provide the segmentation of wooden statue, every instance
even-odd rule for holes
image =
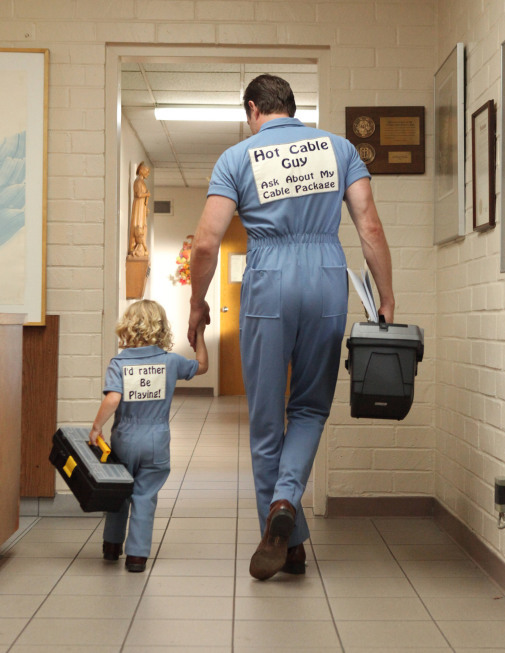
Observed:
[[[149,253],[146,242],[147,230],[148,199],[150,194],[144,181],[149,176],[150,170],[142,161],[138,166],[136,172],[137,176],[133,185],[134,195],[132,206],[129,241],[128,255],[135,257],[148,257]]]

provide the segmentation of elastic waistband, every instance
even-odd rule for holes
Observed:
[[[167,416],[158,418],[148,418],[126,417],[122,416],[120,419],[120,423],[123,425],[148,425],[156,426],[160,425],[168,427],[169,423],[169,419],[168,414]]]
[[[272,246],[281,246],[294,244],[325,243],[340,244],[340,242],[337,234],[333,233],[301,233],[299,234],[291,234],[273,237],[258,238],[248,237],[248,251],[256,248]]]

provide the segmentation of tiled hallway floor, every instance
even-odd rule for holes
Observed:
[[[443,653],[490,653],[505,652],[505,599],[501,590],[429,519],[346,518],[328,519],[310,517],[312,537],[306,546],[309,560],[305,578],[278,573],[271,581],[257,582],[248,575],[249,559],[259,539],[249,454],[247,411],[244,398],[175,398],[172,413],[172,473],[159,498],[152,555],[145,574],[126,573],[124,562],[108,563],[101,559],[102,517],[43,517],[35,520],[0,558],[0,653],[231,653],[326,653],[330,651],[352,653]]]

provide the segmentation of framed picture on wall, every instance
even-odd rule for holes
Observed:
[[[0,85],[4,92],[0,97],[0,223],[0,313],[16,313],[26,315],[25,324],[45,325],[46,263],[47,148],[48,68],[49,51],[37,49],[0,49]]]
[[[434,76],[434,97],[435,137],[434,150],[435,168],[434,191],[434,244],[440,244],[465,236],[465,190],[464,186],[465,142],[465,82],[464,43],[458,43]]]
[[[485,231],[495,226],[495,112],[494,101],[490,100],[472,114],[472,187],[473,209],[473,229],[477,231]]]
[[[501,225],[500,244],[500,271],[505,273],[505,191],[505,168],[503,164],[505,160],[505,140],[504,136],[505,118],[505,108],[504,104],[505,92],[505,41],[501,46],[501,101],[500,126],[501,140],[500,159],[501,163],[500,168],[501,181],[500,204]]]

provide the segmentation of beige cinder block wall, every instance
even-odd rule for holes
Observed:
[[[502,105],[500,94],[500,45],[505,39],[505,8],[502,2],[487,0],[483,2],[440,0],[438,23],[438,66],[443,62],[456,42],[464,42],[466,49],[466,234],[464,239],[436,249],[437,293],[436,393],[435,397],[436,465],[435,493],[438,499],[497,553],[504,555],[504,532],[497,529],[494,507],[494,477],[505,475],[505,410],[504,344],[505,334],[505,277],[500,271],[500,235],[503,217],[500,213],[500,177],[502,170],[499,152],[497,162],[497,228],[482,234],[472,231],[471,117],[488,99],[497,102],[499,118]],[[501,126],[498,118],[498,144],[501,139]]]
[[[349,417],[349,376],[343,365],[347,352],[344,341],[337,392],[328,428],[328,476],[329,496],[434,495],[434,456],[435,442],[433,426],[435,331],[435,254],[433,243],[433,78],[436,55],[436,4],[431,2],[377,3],[373,6],[376,26],[354,22],[347,28],[339,27],[338,33],[355,55],[355,63],[335,97],[335,112],[339,117],[343,105],[421,105],[425,107],[426,125],[426,175],[376,176],[372,181],[375,198],[392,252],[396,301],[396,322],[416,324],[425,329],[425,355],[415,382],[415,402],[407,418],[403,422],[358,420]],[[348,264],[357,272],[363,264],[363,257],[357,242],[354,228],[347,217],[342,230],[342,242],[351,246],[348,250]],[[359,300],[351,287],[347,335],[354,321],[365,320]],[[334,59],[338,61],[341,44],[337,42]],[[356,2],[356,9],[364,5]],[[370,57],[366,63],[364,52]]]
[[[349,420],[347,373],[343,369],[329,428],[329,492],[335,495],[378,493],[434,493],[434,454],[433,419],[434,387],[435,267],[432,243],[432,77],[435,65],[436,0],[335,0],[330,2],[221,0],[10,0],[0,3],[0,45],[4,47],[44,47],[50,50],[48,194],[48,312],[61,314],[59,422],[80,422],[92,420],[98,404],[104,370],[102,320],[104,297],[104,221],[116,218],[104,215],[105,93],[106,43],[249,45],[257,52],[260,46],[328,46],[331,54],[331,128],[340,135],[345,133],[345,105],[424,105],[426,109],[426,136],[427,174],[420,176],[376,177],[372,183],[391,246],[394,260],[398,320],[422,325],[426,330],[426,354],[416,385],[416,405],[405,423],[372,425]],[[352,266],[358,269],[362,261],[354,230],[347,215],[343,217],[342,238]],[[352,292],[349,324],[362,317],[356,296]]]

